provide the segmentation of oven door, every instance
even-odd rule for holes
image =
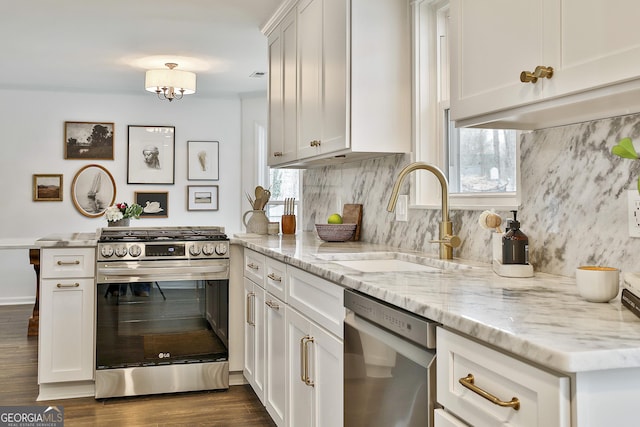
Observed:
[[[433,413],[435,402],[435,350],[423,348],[387,331],[348,310],[344,323],[344,427],[386,427],[390,426],[421,427],[433,427]]]
[[[216,259],[204,260],[162,260],[140,261],[102,261],[97,263],[97,283],[120,283],[147,282],[171,280],[226,280],[229,276],[229,259]]]

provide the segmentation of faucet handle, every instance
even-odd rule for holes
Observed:
[[[461,244],[461,240],[459,236],[455,235],[451,235],[447,234],[440,240],[430,240],[431,243],[441,243],[448,247],[455,248],[459,247]]]

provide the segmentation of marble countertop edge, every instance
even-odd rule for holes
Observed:
[[[355,289],[442,324],[447,327],[542,366],[566,373],[625,368],[640,368],[640,320],[621,305],[619,297],[608,303],[589,303],[578,298],[574,278],[538,273],[532,278],[520,279],[504,278],[496,275],[488,264],[458,260],[459,268],[440,274],[398,273],[359,273],[327,260],[328,254],[352,253],[356,259],[359,253],[376,251],[414,256],[420,253],[364,243],[360,244],[349,242],[343,246],[322,243],[311,233],[299,233],[296,239],[275,236],[247,239],[231,237],[231,241],[317,275],[347,288]]]

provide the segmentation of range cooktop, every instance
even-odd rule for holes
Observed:
[[[115,227],[103,228],[99,231],[98,242],[138,242],[165,241],[213,241],[228,240],[224,227],[216,226],[210,226],[188,227]]]

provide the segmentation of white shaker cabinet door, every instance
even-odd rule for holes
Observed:
[[[92,380],[94,371],[94,309],[95,287],[93,278],[62,278],[58,279],[45,279],[41,281],[39,349],[38,360],[39,384],[45,383]]]
[[[245,316],[245,344],[244,375],[253,388],[260,401],[264,403],[265,356],[264,347],[265,339],[264,326],[264,302],[265,294],[264,289],[245,277],[244,280]]]
[[[347,49],[347,0],[303,0],[297,5],[298,63],[298,126],[299,135],[297,153],[299,159],[347,148]]]
[[[640,2],[633,0],[590,0],[588,4],[581,0],[555,0],[560,4],[556,7],[560,29],[559,38],[556,43],[558,47],[558,60],[554,66],[556,73],[552,79],[544,81],[544,94],[545,98],[574,93],[640,78],[640,33],[637,28],[640,11]]]
[[[265,351],[266,355],[265,386],[265,405],[268,412],[278,427],[285,427],[286,401],[286,380],[287,376],[286,353],[286,331],[287,327],[285,313],[286,311],[285,304],[280,300],[268,292],[265,298]]]
[[[557,41],[552,34],[547,33],[546,23],[547,17],[551,12],[548,6],[557,0],[451,0],[450,46],[451,52],[451,85],[450,90],[451,118],[457,120],[477,116],[533,102],[541,98],[542,84],[521,83],[520,77],[521,71],[532,71],[538,65],[547,66],[549,59],[553,59]]]

